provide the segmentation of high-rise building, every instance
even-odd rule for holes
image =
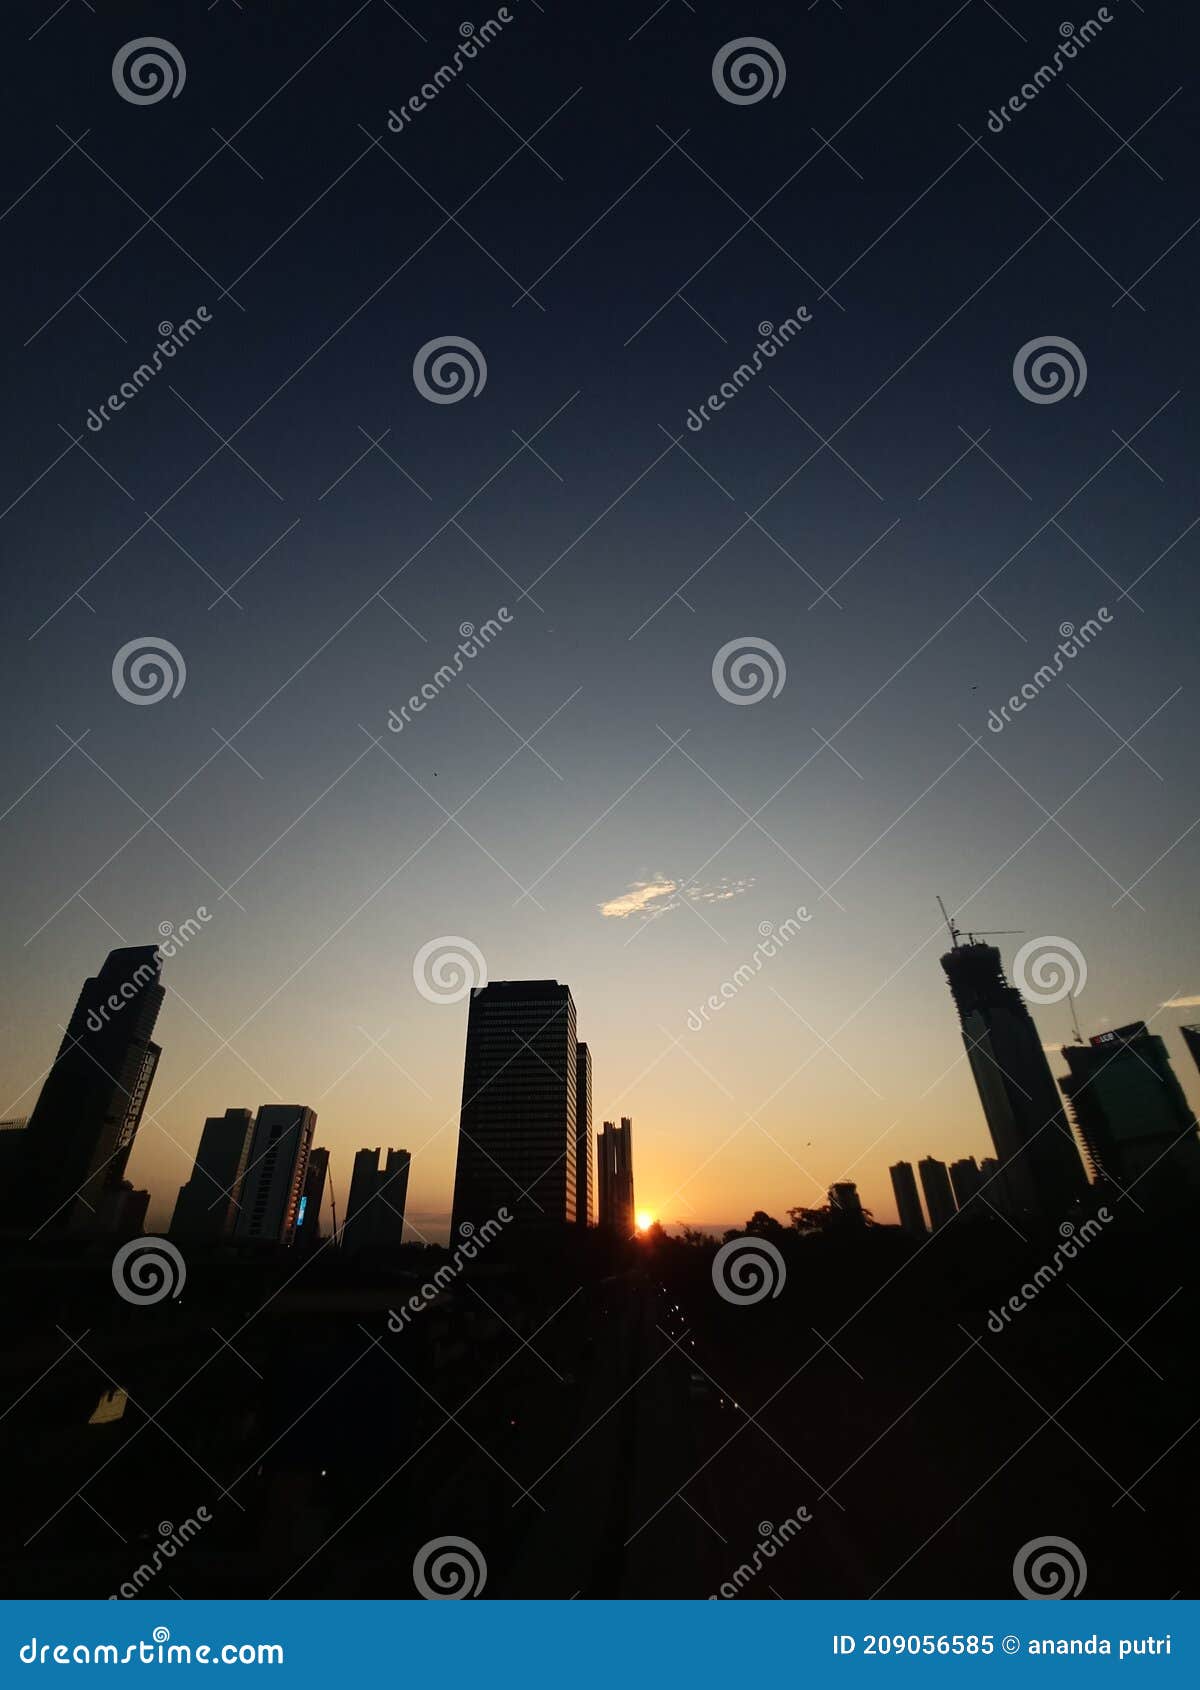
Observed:
[[[256,1242],[291,1245],[317,1119],[314,1111],[301,1105],[261,1105],[256,1116],[234,1229],[235,1240],[240,1243]]]
[[[842,1231],[858,1230],[866,1228],[866,1217],[855,1182],[839,1182],[828,1189],[828,1198],[831,1225]]]
[[[999,949],[971,938],[961,944],[958,929],[952,929],[953,948],[941,958],[960,1020],[963,1038],[985,1116],[1014,1211],[1059,1218],[1087,1188],[1084,1169],[1037,1030],[1020,992],[1005,979]]]
[[[97,976],[86,980],[29,1121],[20,1209],[31,1226],[88,1226],[101,1207],[104,1188],[120,1186],[161,1052],[151,1037],[165,993],[160,983],[161,959],[155,947],[127,947],[110,952]]]
[[[206,1118],[190,1178],[180,1189],[169,1230],[171,1236],[201,1244],[219,1244],[230,1236],[235,1225],[242,1194],[242,1185],[250,1155],[253,1117],[249,1108],[230,1108],[223,1115]]]
[[[935,1231],[953,1219],[956,1213],[956,1206],[946,1164],[942,1161],[931,1157],[925,1157],[919,1162],[918,1167],[931,1229]]]
[[[1180,1032],[1191,1055],[1196,1064],[1200,1068],[1200,1024],[1188,1024],[1180,1026]]]
[[[583,1042],[577,1044],[576,1087],[576,1225],[585,1228],[592,1224],[594,1208],[593,1173],[594,1161],[591,1124],[592,1084],[592,1065],[589,1047]]]
[[[576,1157],[577,1065],[576,1012],[570,989],[554,980],[493,982],[472,990],[468,1016],[462,1104],[453,1205],[452,1237],[457,1239],[463,1221],[477,1228],[506,1208],[512,1220],[523,1226],[575,1222],[577,1181]]]
[[[329,1150],[321,1147],[313,1147],[310,1153],[305,1181],[297,1211],[294,1240],[297,1250],[311,1250],[318,1247],[320,1240],[319,1223],[329,1164]]]
[[[635,1229],[635,1216],[631,1118],[621,1117],[619,1129],[611,1122],[605,1122],[597,1140],[600,1225],[623,1236],[633,1236]]]
[[[889,1169],[901,1228],[913,1236],[926,1237],[927,1231],[912,1166],[909,1162],[900,1162]]]
[[[402,1244],[411,1155],[406,1149],[387,1149],[384,1168],[380,1168],[380,1148],[364,1149],[356,1153],[344,1221],[341,1230],[342,1248],[349,1253],[394,1250]]]
[[[1136,1201],[1156,1204],[1194,1203],[1200,1196],[1200,1145],[1195,1118],[1172,1067],[1164,1041],[1139,1021],[1094,1036],[1088,1044],[1067,1044],[1061,1050],[1069,1071],[1060,1082],[1097,1179],[1127,1190],[1136,1184]]]
[[[957,1207],[960,1211],[965,1209],[970,1201],[979,1191],[982,1183],[980,1170],[973,1156],[956,1160],[949,1165],[948,1173]]]

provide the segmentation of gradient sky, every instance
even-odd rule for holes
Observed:
[[[462,18],[426,1],[201,7],[16,3],[4,9],[15,86],[5,107],[3,331],[6,369],[0,532],[8,572],[0,912],[9,987],[0,1048],[6,1114],[28,1113],[81,981],[116,943],[145,943],[205,905],[212,918],[164,972],[163,1059],[129,1171],[165,1225],[207,1114],[277,1099],[315,1107],[342,1201],[355,1148],[407,1145],[414,1236],[446,1234],[467,1007],[428,1002],[413,985],[414,953],[443,934],[470,938],[496,979],[551,975],[570,984],[594,1059],[594,1117],[634,1116],[638,1203],[671,1222],[716,1225],[819,1200],[832,1179],[854,1178],[876,1216],[891,1221],[890,1162],[991,1151],[940,966],[939,892],[964,925],[1070,937],[1087,959],[1083,1030],[1154,1017],[1194,1103],[1200,1089],[1174,1028],[1200,1011],[1159,1005],[1200,994],[1197,952],[1196,528],[1194,23],[1154,1],[1110,0],[1111,22],[999,137],[986,122],[1060,44],[1060,16],[1026,0],[900,7],[614,3],[597,9],[515,0],[502,34],[397,137],[385,121],[454,51]],[[180,97],[135,107],[113,89],[113,54],[142,34],[169,38],[187,63]],[[137,636],[171,640],[187,661],[179,696],[136,708],[113,688],[114,653]],[[477,397],[435,406],[414,388],[413,355],[448,334],[482,348],[488,381]],[[713,654],[743,636],[772,642],[787,662],[779,696],[737,708],[713,688]],[[737,106],[714,89],[713,55],[747,34],[770,40],[787,65],[779,97]],[[1036,406],[1014,388],[1014,354],[1049,334],[1075,342],[1089,371],[1077,396]],[[175,324],[205,304],[212,322],[98,435],[84,421]],[[1102,604],[1112,624],[1010,727],[989,734],[988,717]],[[699,434],[685,419],[800,304],[813,321]],[[512,623],[401,735],[386,720],[501,605]],[[800,905],[812,920],[700,1033],[687,1018]],[[633,886],[690,886],[664,914],[602,915]],[[1071,1035],[1063,1003],[1036,1011],[1048,1046]]]

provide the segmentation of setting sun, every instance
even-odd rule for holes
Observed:
[[[646,1232],[653,1224],[655,1218],[651,1212],[645,1210],[637,1211],[636,1218],[636,1227],[639,1232]]]

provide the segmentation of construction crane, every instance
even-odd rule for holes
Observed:
[[[957,948],[963,936],[962,930],[958,928],[953,919],[949,916],[941,896],[936,896],[938,904],[951,936],[953,948]],[[977,930],[966,932],[967,943],[974,944],[978,938],[993,936],[1014,936],[1026,930]]]

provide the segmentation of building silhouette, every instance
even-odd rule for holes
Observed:
[[[953,1193],[957,1207],[960,1211],[966,1208],[971,1199],[980,1191],[982,1180],[980,1170],[974,1157],[960,1158],[950,1164],[948,1171]]]
[[[16,1207],[33,1227],[66,1225],[85,1230],[102,1230],[113,1206],[102,1201],[106,1187],[119,1190],[161,1052],[151,1037],[165,993],[160,983],[161,959],[155,947],[126,947],[110,952],[97,976],[86,980],[28,1123],[21,1190]]]
[[[927,1230],[912,1166],[909,1162],[899,1162],[889,1169],[900,1225],[904,1231],[916,1237],[926,1237]]]
[[[1192,1057],[1200,1069],[1200,1024],[1185,1024],[1180,1026],[1179,1030]]]
[[[1085,1171],[1035,1025],[1020,992],[1005,979],[999,948],[972,939],[962,944],[957,929],[953,929],[953,948],[940,959],[960,1018],[963,1038],[989,1130],[1003,1173],[1012,1211],[1059,1218],[1087,1190]]]
[[[294,1241],[296,1249],[308,1251],[317,1248],[320,1242],[319,1223],[325,1187],[328,1175],[330,1153],[327,1148],[313,1147],[310,1152],[304,1185],[297,1212]]]
[[[594,1160],[591,1123],[592,1085],[592,1065],[589,1047],[583,1042],[577,1044],[576,1080],[576,1168],[575,1219],[578,1226],[585,1228],[592,1224],[594,1209]]]
[[[1164,1040],[1139,1021],[1094,1036],[1088,1044],[1065,1045],[1061,1051],[1069,1071],[1060,1081],[1097,1180],[1125,1191],[1136,1184],[1136,1200],[1143,1205],[1170,1206],[1200,1200],[1200,1145],[1196,1120],[1173,1070]]]
[[[849,1231],[866,1229],[866,1218],[856,1184],[852,1182],[840,1182],[831,1186],[828,1191],[828,1199],[831,1227],[839,1231]]]
[[[316,1121],[315,1113],[305,1106],[277,1104],[260,1106],[256,1116],[242,1188],[242,1195],[234,1226],[234,1239],[239,1243],[291,1244],[306,1176]]]
[[[597,1140],[600,1225],[624,1236],[633,1236],[636,1220],[634,1189],[631,1117],[621,1117],[619,1129],[611,1122],[605,1122]]]
[[[387,1149],[384,1168],[380,1168],[380,1148],[358,1150],[355,1156],[345,1218],[341,1230],[342,1248],[349,1253],[398,1249],[402,1241],[411,1155],[406,1149]]]
[[[935,1231],[953,1219],[956,1213],[956,1206],[946,1164],[938,1159],[927,1157],[921,1160],[918,1165],[931,1230]]]
[[[249,1158],[254,1119],[249,1108],[229,1108],[223,1115],[206,1118],[196,1154],[192,1174],[180,1189],[169,1229],[170,1237],[214,1246],[228,1240],[234,1228],[241,1199],[241,1188]]]
[[[577,1050],[575,1006],[569,988],[553,980],[495,982],[472,990],[468,1015],[462,1103],[452,1215],[452,1240],[457,1240],[464,1222],[478,1228],[505,1208],[513,1221],[525,1226],[576,1222],[577,1171],[576,1166]]]

